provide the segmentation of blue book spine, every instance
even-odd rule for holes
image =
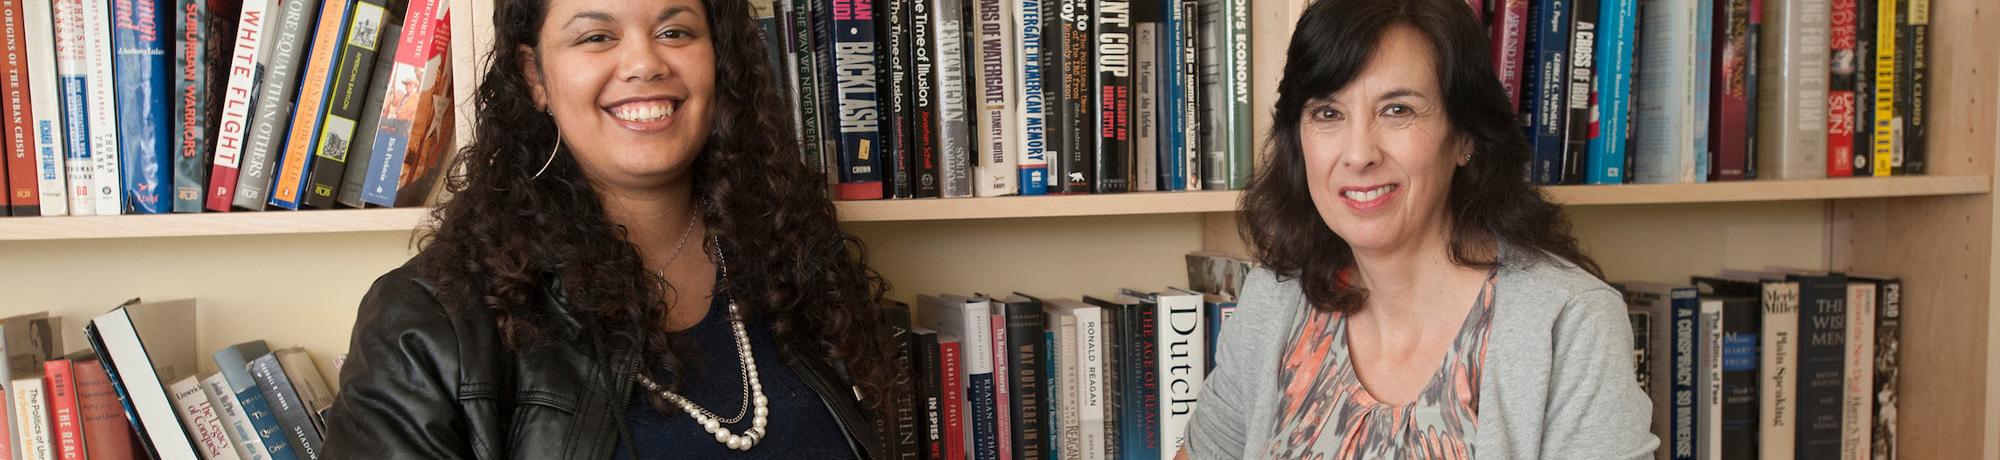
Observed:
[[[1695,0],[1697,7],[1695,26],[1695,54],[1696,76],[1693,80],[1695,92],[1693,127],[1694,182],[1708,182],[1711,160],[1715,154],[1710,143],[1710,120],[1714,110],[1710,95],[1714,86],[1713,79],[1709,78],[1714,60],[1706,50],[1713,50],[1713,29],[1715,0]]]
[[[1064,446],[1062,442],[1064,437],[1060,434],[1062,425],[1061,412],[1058,406],[1063,390],[1057,373],[1061,356],[1056,347],[1054,331],[1044,331],[1044,349],[1049,350],[1048,359],[1044,359],[1044,387],[1050,396],[1047,400],[1048,428],[1049,435],[1043,457],[1047,459],[1059,459]]]
[[[236,397],[241,405],[244,413],[256,430],[260,439],[265,445],[271,460],[298,460],[291,448],[283,431],[258,386],[252,385],[247,388],[238,390]]]
[[[826,49],[833,64],[839,159],[837,199],[882,199],[881,144],[878,73],[876,27],[871,0],[831,0],[832,44]]]
[[[1624,170],[1629,122],[1629,111],[1637,5],[1636,0],[1602,0],[1600,12],[1600,34],[1595,52],[1595,59],[1599,66],[1596,84],[1597,103],[1593,109],[1596,122],[1589,144],[1589,156],[1587,162],[1586,183],[1596,185],[1622,184],[1626,178]]]
[[[1570,0],[1538,0],[1534,14],[1533,41],[1535,48],[1535,60],[1531,68],[1534,82],[1527,86],[1534,93],[1529,111],[1532,119],[1529,139],[1534,153],[1531,168],[1533,182],[1537,184],[1560,184],[1562,177],[1562,156],[1567,140],[1565,134],[1567,108],[1564,88],[1568,81],[1569,27]]]
[[[1118,336],[1124,341],[1121,374],[1120,384],[1122,398],[1120,417],[1122,441],[1121,453],[1127,458],[1160,459],[1160,434],[1158,367],[1156,310],[1150,304],[1129,305],[1120,310],[1121,323],[1116,326]]]
[[[970,394],[972,402],[971,418],[973,429],[973,442],[974,454],[971,458],[979,460],[990,460],[998,458],[997,418],[995,400],[994,374],[989,373],[984,374],[975,374],[970,376]]]
[[[1166,19],[1162,21],[1158,53],[1160,68],[1167,70],[1159,72],[1160,120],[1158,138],[1160,142],[1158,165],[1160,176],[1159,188],[1163,191],[1187,190],[1187,161],[1184,154],[1191,140],[1186,138],[1184,127],[1192,121],[1189,114],[1185,112],[1183,103],[1189,92],[1179,71],[1185,67],[1182,42],[1174,37],[1180,37],[1185,33],[1183,29],[1191,26],[1186,10],[1180,7],[1176,1],[1166,0]]]
[[[1670,401],[1671,411],[1668,444],[1670,448],[1668,458],[1676,460],[1695,460],[1697,453],[1697,437],[1698,427],[1696,411],[1697,372],[1696,367],[1699,363],[1701,337],[1698,333],[1699,302],[1696,289],[1690,288],[1675,288],[1671,293],[1672,325],[1672,372]]]
[[[161,35],[161,13],[158,0],[117,0],[113,2],[114,30],[112,39],[120,149],[122,162],[120,166],[125,213],[159,214],[172,212],[173,125],[168,121],[170,88],[174,76],[170,72],[170,58]]]
[[[249,368],[265,398],[273,415],[294,451],[294,455],[302,455],[305,460],[318,460],[322,454],[324,446],[322,437],[299,397],[296,389],[286,375],[275,354],[267,354],[250,361]]]
[[[87,121],[90,116],[86,99],[86,76],[79,67],[59,65],[59,76],[62,104],[62,122],[65,135],[65,171],[68,181],[68,192],[71,215],[80,216],[94,215],[94,199],[90,198],[95,190],[92,186],[90,134]]]
[[[304,164],[300,173],[291,178],[294,192],[288,197],[278,193],[280,182],[286,180],[287,174],[275,171],[271,176],[272,183],[268,188],[268,205],[288,210],[297,210],[310,192],[313,165],[318,144],[309,140],[302,151],[293,151],[289,142],[274,150],[277,168],[283,170],[294,155],[300,156]],[[294,125],[305,125],[305,136],[312,138],[323,129],[338,79],[328,76],[318,80],[318,104],[310,104],[302,98],[314,92],[302,86],[299,90],[293,116]],[[306,62],[323,53],[329,53],[324,71],[333,72],[341,68],[349,22],[359,1],[346,2],[343,11],[323,11],[321,15],[338,15],[321,21],[334,21],[338,24],[332,40],[322,43],[316,36],[307,42]],[[284,140],[289,141],[298,126],[285,126],[287,135]],[[312,113],[297,113],[301,107],[313,107]],[[330,44],[331,51],[318,49],[321,44]],[[312,81],[308,76],[301,84]]]

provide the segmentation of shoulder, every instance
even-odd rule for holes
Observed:
[[[495,328],[490,312],[458,300],[464,296],[450,294],[438,277],[425,267],[437,257],[434,251],[424,251],[404,264],[378,277],[372,284],[359,306],[353,332],[357,345],[365,339],[422,338],[431,343],[448,343],[464,340],[468,331]]]
[[[1288,323],[1292,316],[1304,304],[1304,295],[1297,279],[1283,276],[1261,266],[1252,269],[1239,294],[1237,314],[1230,319],[1231,328],[1248,323],[1270,326],[1276,323]]]
[[[1496,326],[1504,324],[1511,328],[1528,328],[1551,331],[1557,337],[1586,333],[1602,333],[1604,326],[1615,320],[1623,325],[1625,306],[1622,295],[1604,281],[1576,266],[1552,255],[1542,259],[1517,256],[1503,258],[1495,289],[1496,308],[1511,313],[1496,315]]]

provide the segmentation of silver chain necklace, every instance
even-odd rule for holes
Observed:
[[[658,394],[692,416],[695,422],[708,432],[714,435],[716,441],[734,450],[746,451],[758,444],[766,435],[769,411],[768,404],[752,354],[751,344],[746,331],[739,308],[732,298],[727,306],[731,328],[735,337],[744,385],[744,406],[755,406],[746,411],[751,415],[751,427],[738,434],[721,425],[737,423],[746,414],[740,413],[731,419],[723,419],[688,399],[654,382],[640,371],[640,362],[634,362],[633,373],[635,381],[643,387]],[[718,241],[711,237],[718,261],[722,285],[727,285],[727,266]]]

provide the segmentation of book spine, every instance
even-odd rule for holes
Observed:
[[[310,173],[318,146],[315,142],[323,126],[337,79],[334,74],[340,70],[346,31],[355,3],[349,0],[326,0],[314,27],[292,116],[287,134],[274,152],[276,169],[272,179],[267,205],[288,210],[299,209],[311,179]]]
[[[89,165],[93,179],[95,210],[102,215],[116,215],[124,212],[124,189],[120,168],[122,152],[117,92],[118,83],[123,80],[114,69],[112,24],[114,20],[110,2],[84,1],[82,8],[85,84],[88,95],[85,101],[91,114],[99,114],[88,119],[91,151]]]
[[[1698,382],[1696,399],[1698,458],[1721,459],[1722,381],[1722,346],[1723,340],[1722,301],[1703,298],[1700,302],[1700,322],[1698,334],[1699,345]]]
[[[1830,11],[1829,0],[1799,0],[1788,2],[1767,2],[1767,33],[1760,41],[1759,58],[1765,77],[1760,82],[1759,150],[1759,178],[1795,180],[1825,177],[1826,125],[1828,81],[1815,78],[1785,78],[1789,75],[1829,75],[1830,15],[1818,13]],[[1643,43],[1640,52],[1647,52]]]
[[[1250,82],[1251,63],[1253,56],[1250,47],[1251,17],[1248,0],[1227,0],[1227,6],[1221,10],[1218,21],[1222,26],[1222,39],[1228,41],[1226,45],[1218,44],[1218,48],[1227,48],[1220,61],[1227,82],[1221,86],[1225,92],[1223,115],[1213,120],[1221,129],[1223,151],[1227,155],[1226,188],[1230,190],[1246,189],[1253,173],[1255,151]]]
[[[1149,0],[1132,4],[1132,30],[1133,40],[1132,57],[1133,69],[1131,106],[1132,172],[1128,188],[1132,191],[1160,191],[1162,142],[1161,112],[1162,90],[1161,47],[1163,3]]]
[[[1692,289],[1677,289],[1672,292],[1671,308],[1673,319],[1671,333],[1673,346],[1671,356],[1672,381],[1671,385],[1669,429],[1667,438],[1668,458],[1676,460],[1692,460],[1698,457],[1696,400],[1698,391],[1698,362],[1700,351],[1698,331],[1699,307]]]
[[[1100,308],[1099,315],[1101,327],[1097,336],[1101,344],[1098,353],[1102,378],[1098,385],[1102,393],[1103,433],[1100,437],[1105,459],[1123,459],[1120,429],[1123,393],[1121,389],[1123,372],[1120,366],[1123,360],[1124,346],[1119,342],[1120,332],[1118,325],[1117,309],[1111,308]]]
[[[1006,321],[1008,340],[1007,359],[1013,371],[1009,376],[1013,381],[1009,388],[1012,398],[1010,406],[1013,441],[1013,459],[1042,459],[1047,452],[1048,430],[1048,390],[1043,386],[1048,350],[1044,345],[1043,334],[1047,321],[1040,302],[1022,302],[1007,304]]]
[[[881,101],[876,56],[875,17],[873,13],[873,0],[832,0],[826,6],[830,8],[832,41],[828,45],[828,58],[834,70],[834,103],[837,107],[838,169],[838,184],[835,190],[835,199],[850,200],[879,199],[883,197],[883,181],[880,156],[882,152],[881,119],[877,106]]]
[[[883,197],[908,198],[913,196],[912,179],[913,175],[910,171],[912,142],[909,121],[913,114],[910,91],[910,60],[909,9],[904,1],[888,1],[880,3],[884,15],[878,16],[877,45],[882,52],[877,55],[878,100],[886,109],[879,119],[882,143],[878,162],[884,182]]]
[[[1762,306],[1762,339],[1759,350],[1760,358],[1759,425],[1756,432],[1760,442],[1758,457],[1776,459],[1793,458],[1797,429],[1795,423],[1799,400],[1797,396],[1797,381],[1800,322],[1798,283],[1764,283]]]
[[[370,89],[363,104],[349,151],[349,162],[343,175],[336,199],[338,205],[353,208],[361,208],[367,205],[363,197],[366,182],[376,162],[373,148],[377,134],[382,130],[381,117],[390,79],[400,41],[402,24],[391,10],[380,39],[381,48],[378,52],[371,78],[367,84]]]
[[[1188,163],[1186,156],[1187,140],[1183,126],[1191,124],[1190,114],[1186,113],[1184,100],[1189,97],[1182,74],[1184,56],[1183,28],[1187,27],[1187,15],[1179,0],[1163,0],[1164,8],[1159,34],[1160,107],[1159,134],[1160,144],[1158,189],[1162,191],[1188,190],[1186,167]]]
[[[269,452],[249,418],[245,414],[235,392],[223,374],[217,373],[201,380],[201,387],[225,428],[228,439],[232,442],[239,457],[248,460],[265,460],[270,458]]]
[[[215,146],[204,209],[209,211],[226,212],[230,210],[238,181],[242,156],[246,142],[257,91],[263,72],[261,57],[266,47],[265,36],[268,1],[248,1],[243,3],[237,28],[236,39],[228,66],[228,77],[215,140]]]
[[[178,0],[175,18],[176,79],[173,84],[180,94],[173,103],[174,136],[172,197],[171,212],[194,213],[201,211],[210,159],[207,155],[216,130],[215,116],[222,100],[222,91],[217,86],[216,63],[227,36],[215,27],[215,14],[205,0]]]
[[[1847,285],[1848,308],[1846,318],[1841,414],[1841,458],[1849,460],[1869,460],[1872,456],[1871,439],[1873,413],[1871,403],[1875,378],[1874,362],[1875,350],[1874,326],[1876,319],[1876,282],[1857,282]]]
[[[64,144],[58,151],[64,152],[64,173],[67,184],[68,207],[71,215],[86,216],[95,214],[95,188],[92,184],[91,139],[89,132],[90,109],[83,37],[85,33],[82,14],[83,0],[53,0],[51,5],[52,29],[58,80],[61,92],[61,126],[57,131],[64,133]]]
[[[1874,127],[1874,89],[1875,73],[1873,69],[1876,50],[1875,20],[1879,6],[1878,0],[1856,0],[1856,38],[1852,62],[1843,63],[1852,66],[1855,77],[1854,92],[1855,108],[1852,112],[1853,118],[1853,144],[1845,161],[1850,166],[1846,169],[1849,174],[1829,177],[1872,177],[1873,144],[1875,132]]]
[[[1201,352],[1204,348],[1203,306],[1198,296],[1161,296],[1158,313],[1162,323],[1159,329],[1158,366],[1160,400],[1161,438],[1161,460],[1171,460],[1176,452],[1185,444],[1185,431],[1187,423],[1196,407],[1196,398],[1200,393],[1205,378],[1200,371],[1203,367]]]
[[[1745,106],[1746,159],[1744,166],[1746,179],[1753,180],[1759,178],[1757,166],[1759,161],[1758,141],[1759,111],[1758,100],[1760,96],[1758,91],[1762,74],[1760,56],[1762,37],[1764,0],[1750,0],[1748,34],[1748,45],[1745,52],[1747,64],[1743,73],[1747,76]]]
[[[1062,166],[1060,175],[1056,177],[1063,193],[1072,194],[1107,192],[1097,189],[1096,170],[1097,119],[1093,116],[1097,106],[1096,89],[1094,14],[1095,0],[1061,0],[1060,30],[1048,36],[1059,39],[1060,71],[1048,74],[1061,80],[1060,110],[1061,117],[1060,156],[1056,159]]]
[[[1229,158],[1225,148],[1225,128],[1228,106],[1227,71],[1222,67],[1228,44],[1222,22],[1226,6],[1219,0],[1197,0],[1194,27],[1197,46],[1196,64],[1197,74],[1196,85],[1201,97],[1197,99],[1200,163],[1203,190],[1222,190],[1227,188],[1227,170]]]
[[[1855,55],[1856,37],[1859,32],[1855,0],[1833,0],[1833,9],[1830,18],[1830,52],[1833,60],[1828,92],[1827,147],[1827,167],[1826,174],[1830,177],[1844,177],[1853,175],[1853,151],[1855,143],[1854,127],[1856,106]]]
[[[19,437],[15,447],[19,456],[29,459],[48,459],[55,453],[48,422],[50,413],[43,387],[44,383],[38,376],[24,379],[16,379],[9,383],[15,419],[11,423]]]
[[[966,36],[965,0],[934,0],[933,14],[937,25],[934,41],[935,59],[937,63],[936,78],[928,81],[938,94],[938,116],[935,129],[938,135],[937,156],[941,196],[949,198],[969,197],[974,195],[972,164],[975,156],[971,122],[969,117],[973,102],[968,96],[968,86]]]
[[[1066,460],[1082,460],[1083,454],[1079,406],[1080,386],[1077,380],[1077,367],[1079,363],[1077,352],[1077,317],[1071,312],[1058,313],[1050,320],[1052,360],[1054,381],[1050,386],[1057,415],[1052,425],[1056,433],[1053,437],[1058,453],[1051,457]]]
[[[977,140],[980,158],[974,162],[975,192],[981,197],[1019,194],[1018,152],[1010,148],[1009,141],[1016,128],[1010,115],[1013,110],[1008,95],[1013,83],[1012,73],[1008,72],[1014,49],[1009,31],[1010,27],[1002,0],[966,0],[973,2],[972,29],[976,35],[972,41],[978,45],[974,56],[972,68],[976,69],[974,91],[979,100],[973,138]]]
[[[414,128],[430,121],[412,118],[412,114],[425,113],[441,108],[429,107],[431,98],[422,96],[444,89],[436,76],[444,70],[441,59],[448,46],[451,35],[449,27],[449,3],[441,0],[413,0],[408,4],[401,29],[390,80],[387,85],[377,122],[380,126],[375,136],[363,182],[361,198],[366,204],[385,207],[396,206],[405,175],[405,158],[417,148],[417,141],[423,133]]]
[[[1801,282],[1800,334],[1797,426],[1799,430],[1795,439],[1797,454],[1803,458],[1837,458],[1841,455],[1843,384],[1842,376],[1845,352],[1846,293],[1844,283]]]
[[[1633,121],[1632,173],[1634,183],[1687,183],[1693,166],[1688,159],[1695,155],[1692,134],[1694,119],[1691,108],[1699,98],[1695,90],[1697,75],[1707,75],[1699,71],[1694,54],[1700,54],[1694,38],[1698,18],[1695,5],[1700,0],[1679,0],[1650,6],[1641,16],[1639,52],[1640,74],[1635,81],[1636,110]]]
[[[1874,460],[1892,460],[1897,457],[1897,439],[1896,428],[1899,396],[1897,378],[1900,373],[1899,355],[1900,341],[1900,319],[1902,284],[1900,280],[1887,280],[1881,284],[1874,326],[1875,353],[1872,357],[1875,372],[1873,386],[1874,404],[1871,409],[1872,414],[1871,453]]]
[[[250,361],[249,367],[287,440],[288,444],[301,459],[316,460],[320,457],[322,446],[320,434],[311,419],[290,380],[285,374],[275,354],[268,354]]]
[[[1694,87],[1693,119],[1690,125],[1694,133],[1692,147],[1684,151],[1682,161],[1685,166],[1679,174],[1681,183],[1693,183],[1706,182],[1711,175],[1713,159],[1715,155],[1713,140],[1717,134],[1712,132],[1711,123],[1717,116],[1716,99],[1715,94],[1721,86],[1712,78],[1715,58],[1711,53],[1701,51],[1715,49],[1716,34],[1715,19],[1718,2],[1727,0],[1696,0],[1694,73],[1690,77]]]
[[[808,169],[823,176],[827,172],[825,162],[826,134],[821,129],[824,125],[821,109],[821,97],[817,70],[819,58],[815,45],[817,36],[814,27],[816,20],[817,0],[790,0],[790,47],[792,48],[795,98],[797,105],[802,158]]]
[[[117,0],[112,2],[114,19],[113,44],[119,150],[123,212],[129,214],[159,214],[172,212],[172,177],[174,150],[174,122],[169,120],[170,97],[176,73],[171,70],[170,55],[162,36],[160,0]]]
[[[1499,79],[1510,103],[1516,113],[1525,113],[1521,108],[1523,97],[1523,67],[1527,36],[1529,0],[1495,0],[1491,31],[1490,54],[1496,75]]]
[[[909,11],[910,37],[909,41],[911,69],[909,87],[914,113],[905,125],[909,127],[912,148],[909,169],[912,176],[912,195],[917,198],[935,198],[941,196],[939,145],[941,138],[938,109],[939,90],[935,84],[939,75],[936,37],[938,33],[937,21],[933,11],[935,7],[932,0],[923,0],[912,3]]]
[[[1102,308],[1085,308],[1076,310],[1076,383],[1079,387],[1074,390],[1078,395],[1078,405],[1077,409],[1081,434],[1081,448],[1084,460],[1101,460],[1105,458],[1106,444],[1105,420],[1107,404],[1105,356],[1105,322]]]
[[[263,386],[259,384],[249,365],[251,357],[269,353],[269,349],[260,344],[254,347],[234,346],[215,353],[214,360],[219,367],[256,434],[273,460],[297,460],[297,455],[264,394]]]
[[[1761,320],[1764,314],[1755,299],[1725,300],[1722,323],[1721,364],[1722,393],[1721,400],[1720,440],[1722,456],[1739,458],[1755,456],[1758,451],[1758,388],[1759,338],[1762,333]]]
[[[1624,166],[1626,135],[1630,120],[1627,115],[1631,102],[1634,39],[1638,5],[1636,0],[1602,0],[1599,13],[1599,32],[1593,58],[1598,68],[1595,79],[1591,118],[1594,122],[1590,129],[1584,183],[1595,185],[1613,185],[1623,183],[1626,177]]]
[[[13,216],[33,216],[42,214],[36,154],[29,134],[33,116],[25,51],[28,45],[23,24],[23,1],[0,2],[0,129],[4,129],[4,148],[0,148],[1,163],[5,163],[7,197],[0,200],[8,202]]]
[[[919,455],[918,442],[917,393],[914,369],[915,353],[913,339],[908,327],[910,319],[906,305],[899,312],[886,315],[891,317],[892,341],[895,345],[895,373],[891,388],[892,393],[887,399],[894,411],[893,420],[884,420],[888,426],[882,432],[887,436],[888,458],[897,459],[915,459]]]
[[[1095,156],[1095,188],[1098,193],[1121,193],[1130,190],[1129,176],[1132,160],[1130,132],[1131,110],[1131,0],[1095,0],[1092,22],[1095,27],[1095,76],[1093,96],[1097,103],[1092,115],[1095,122],[1092,131],[1096,133]]]
[[[1710,74],[1712,90],[1708,148],[1713,158],[1707,179],[1713,181],[1729,181],[1748,179],[1748,80],[1747,75],[1749,47],[1749,0],[1716,0],[1714,8],[1712,55],[1718,60]]]
[[[965,363],[965,372],[968,377],[968,392],[969,414],[966,418],[971,428],[965,432],[972,437],[968,442],[970,448],[968,458],[985,460],[1001,458],[999,454],[996,399],[997,386],[1002,385],[997,367],[1005,363],[993,361],[994,341],[991,318],[983,307],[968,306],[964,310],[964,331],[962,356]]]
[[[1204,184],[1201,169],[1203,141],[1202,127],[1209,123],[1200,108],[1203,92],[1199,78],[1199,62],[1198,53],[1201,41],[1197,26],[1200,22],[1200,10],[1197,0],[1181,0],[1177,9],[1183,17],[1183,26],[1178,29],[1178,51],[1180,55],[1177,77],[1182,88],[1182,97],[1177,99],[1184,124],[1179,125],[1178,134],[1183,140],[1179,145],[1181,149],[1178,156],[1182,163],[1178,166],[1184,190],[1203,190]]]
[[[306,57],[312,50],[308,48],[315,16],[320,4],[312,0],[281,0],[280,12],[266,38],[271,46],[269,59],[259,85],[249,137],[242,157],[232,207],[239,209],[257,211],[265,209],[278,159],[286,148],[286,128],[291,126],[294,106],[302,83],[299,76]],[[305,112],[306,118],[317,115]],[[319,79],[324,77],[324,72],[318,72]],[[307,86],[314,82],[302,82]]]
[[[944,395],[941,365],[941,349],[936,332],[923,332],[913,336],[915,353],[912,370],[916,383],[916,393],[918,408],[922,414],[918,422],[920,458],[929,459],[943,458],[944,448],[943,401]]]
[[[1133,375],[1123,392],[1128,398],[1121,419],[1128,420],[1121,432],[1126,434],[1123,444],[1127,458],[1150,459],[1162,457],[1162,445],[1161,384],[1158,364],[1162,362],[1159,350],[1158,312],[1148,304],[1124,308],[1128,322],[1135,327],[1121,327],[1126,343],[1125,375]]]
[[[1572,0],[1573,12],[1572,17],[1569,62],[1565,87],[1566,126],[1564,130],[1565,144],[1556,176],[1560,184],[1577,184],[1583,182],[1591,126],[1594,121],[1591,116],[1593,83],[1596,78],[1595,48],[1600,45],[1601,5],[1597,0]]]
[[[44,362],[45,387],[49,408],[49,420],[52,430],[53,458],[64,460],[81,460],[86,458],[72,361],[66,358]]]
[[[943,423],[944,455],[940,458],[951,459],[965,459],[968,453],[967,434],[976,424],[966,423],[973,405],[966,400],[971,389],[958,383],[967,375],[961,359],[961,342],[957,340],[940,342],[939,362],[938,369],[940,374]]]
[[[196,377],[189,376],[172,384],[170,388],[175,406],[181,422],[187,424],[192,431],[194,444],[204,459],[210,460],[239,458],[213,406],[208,400]]]
[[[1561,184],[1562,153],[1566,145],[1567,109],[1566,101],[1568,81],[1568,53],[1571,21],[1558,19],[1566,12],[1571,12],[1570,3],[1576,0],[1536,0],[1533,42],[1537,45],[1530,69],[1534,74],[1534,86],[1529,91],[1534,97],[1529,111],[1531,123],[1529,140],[1533,150],[1533,182],[1540,184]]]
[[[158,411],[160,404],[148,404],[149,412],[139,412],[134,395],[130,392],[116,364],[116,359],[122,357],[133,363],[142,363],[150,361],[144,355],[129,351],[108,348],[98,330],[98,322],[93,321],[85,326],[84,331],[87,341],[99,357],[99,363],[111,391],[108,397],[102,392],[95,392],[97,404],[79,399],[85,407],[86,433],[99,432],[108,425],[118,426],[117,421],[129,421],[133,443],[127,456],[137,458],[141,455],[151,458],[160,458],[162,449],[172,448],[181,458],[195,458],[192,446],[185,443],[179,445],[157,446],[152,432],[160,432],[165,439],[167,431],[186,439],[178,423],[172,426],[155,426],[149,430],[142,418],[160,420]],[[103,445],[93,442],[88,447],[89,452],[108,453]],[[81,398],[92,398],[93,392],[80,390]],[[173,414],[170,404],[165,407],[165,414]],[[122,420],[112,420],[121,410]],[[153,370],[141,368],[137,372],[153,372]],[[110,405],[112,400],[116,401],[117,411]],[[159,386],[154,386],[149,391],[158,392]],[[132,331],[128,325],[122,328],[126,331]],[[94,438],[86,436],[86,443]],[[154,403],[163,403],[166,401],[150,401]]]
[[[1929,0],[1902,0],[1904,8],[1899,8],[1897,35],[1897,81],[1902,82],[1902,87],[1897,89],[1894,102],[1894,111],[1900,118],[1897,123],[1896,148],[1892,161],[1891,175],[1922,174],[1927,166],[1927,130],[1924,125],[1924,100],[1927,96],[1927,50],[1929,30]]]
[[[70,214],[66,175],[64,119],[59,87],[56,41],[53,11],[54,2],[46,1],[23,1],[26,63],[30,108],[30,132],[36,157],[36,173],[41,214],[45,216],[57,216]]]
[[[1013,104],[1010,108],[1011,122],[1016,128],[1011,134],[1011,148],[1019,149],[1016,155],[1019,191],[1020,195],[1045,195],[1048,191],[1048,172],[1046,111],[1047,107],[1044,91],[1043,37],[1045,36],[1042,13],[1042,0],[1017,0],[1007,2],[1013,21],[1008,29],[1012,56],[1008,69],[1014,79],[1009,82],[1008,95]]]
[[[1015,387],[1016,372],[1010,359],[1009,336],[1006,316],[1002,308],[1002,314],[989,315],[988,330],[991,347],[988,351],[992,358],[994,379],[993,390],[995,447],[996,459],[1013,459],[1015,444],[1020,438],[1014,428],[1015,422]]]
[[[1870,175],[1879,177],[1891,175],[1901,114],[1895,111],[1895,101],[1898,88],[1896,70],[1900,59],[1897,34],[1898,18],[1902,11],[1903,0],[1878,0],[1875,26],[1876,48],[1874,65],[1875,77],[1873,82],[1874,96],[1874,131]]]
[[[305,206],[322,209],[333,208],[347,169],[348,156],[355,146],[356,128],[370,97],[380,89],[369,84],[373,80],[388,14],[382,0],[363,0],[355,4],[338,59],[338,72],[333,77],[322,128],[314,142],[310,181],[304,201]]]

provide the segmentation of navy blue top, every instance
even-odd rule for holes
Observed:
[[[855,457],[845,436],[823,402],[782,360],[767,321],[745,323],[754,359],[768,402],[767,437],[748,451],[733,451],[695,423],[691,416],[677,408],[670,417],[652,409],[646,389],[634,382],[628,413],[632,452],[621,442],[614,451],[613,458],[629,458],[634,450],[639,458],[824,459],[850,459]],[[705,409],[724,418],[736,415],[743,404],[744,387],[740,360],[728,317],[727,299],[719,294],[705,317],[687,331],[697,349],[698,373],[684,382],[680,394]],[[723,425],[737,435],[749,429],[754,414],[747,414],[736,423]]]

